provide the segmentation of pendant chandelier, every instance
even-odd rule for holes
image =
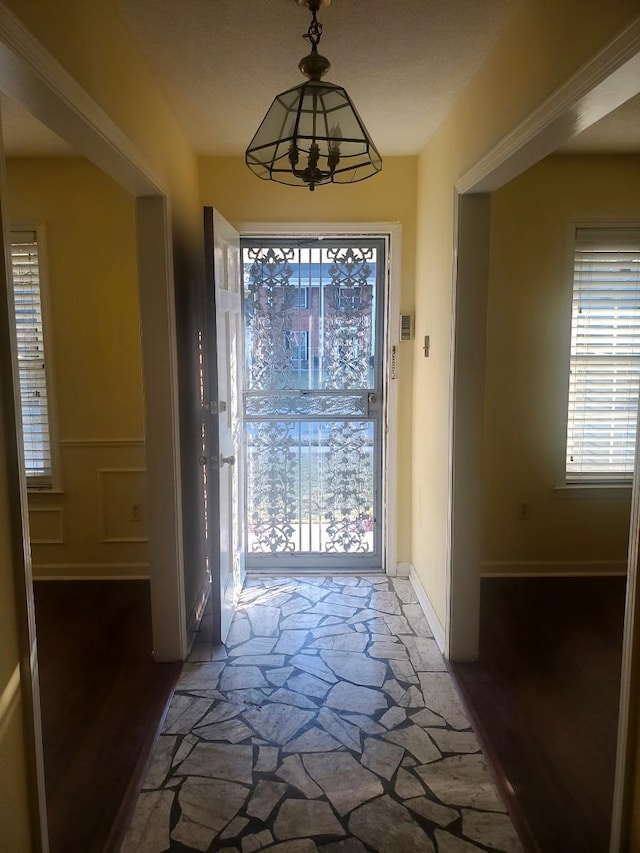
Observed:
[[[308,187],[313,192],[317,186],[330,183],[349,183],[364,180],[382,169],[382,158],[344,88],[322,80],[331,65],[318,51],[323,26],[316,20],[320,6],[330,5],[331,0],[297,0],[298,4],[308,6],[313,19],[304,37],[311,45],[311,52],[300,61],[299,69],[309,80],[276,96],[246,151],[246,164],[260,178],[294,186]]]

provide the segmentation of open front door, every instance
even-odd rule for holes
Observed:
[[[206,274],[206,323],[203,352],[203,457],[208,558],[212,581],[212,599],[215,639],[224,642],[230,626],[236,601],[244,580],[243,509],[242,475],[242,418],[240,376],[242,361],[242,326],[239,234],[213,208],[205,207],[204,212]]]

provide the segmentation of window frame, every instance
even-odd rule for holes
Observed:
[[[571,378],[571,348],[572,336],[575,251],[578,231],[582,229],[603,230],[609,229],[616,230],[640,229],[640,220],[572,219],[567,222],[566,245],[566,265],[565,278],[566,284],[565,321],[564,326],[566,337],[564,346],[566,370],[566,381],[563,401],[564,425],[564,436],[559,444],[558,463],[557,467],[558,473],[556,491],[566,491],[575,495],[587,496],[603,496],[606,492],[612,496],[627,494],[632,488],[633,472],[611,473],[610,477],[596,476],[591,479],[587,476],[581,478],[567,471],[567,460],[570,388]]]
[[[44,362],[45,377],[47,390],[47,410],[51,464],[51,477],[30,476],[25,472],[28,493],[47,494],[61,493],[62,487],[60,475],[59,445],[57,428],[56,405],[53,360],[51,303],[50,294],[46,230],[44,225],[27,222],[11,222],[6,231],[8,241],[7,252],[10,273],[13,274],[11,256],[12,235],[17,232],[26,232],[31,231],[35,233],[38,252],[38,268],[39,290],[42,318]],[[13,277],[11,277],[11,302],[15,313]],[[22,409],[20,402],[20,414]]]

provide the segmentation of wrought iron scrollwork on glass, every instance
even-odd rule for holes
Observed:
[[[373,428],[371,423],[354,421],[331,423],[326,431],[327,465],[324,486],[324,517],[326,521],[326,551],[344,553],[365,552],[370,550],[369,538],[373,527],[373,487],[372,472]]]

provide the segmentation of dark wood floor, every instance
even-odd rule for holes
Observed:
[[[625,586],[624,578],[548,578],[542,579],[483,579],[481,595],[481,655],[479,663],[451,665],[452,671],[463,693],[481,737],[496,766],[504,788],[515,795],[515,818],[527,838],[529,850],[544,853],[606,853],[608,844],[615,762]]]
[[[34,583],[40,673],[47,804],[51,853],[113,853],[117,850],[136,795],[149,753],[180,670],[180,664],[154,664],[152,658],[149,583],[144,581],[43,581]]]

